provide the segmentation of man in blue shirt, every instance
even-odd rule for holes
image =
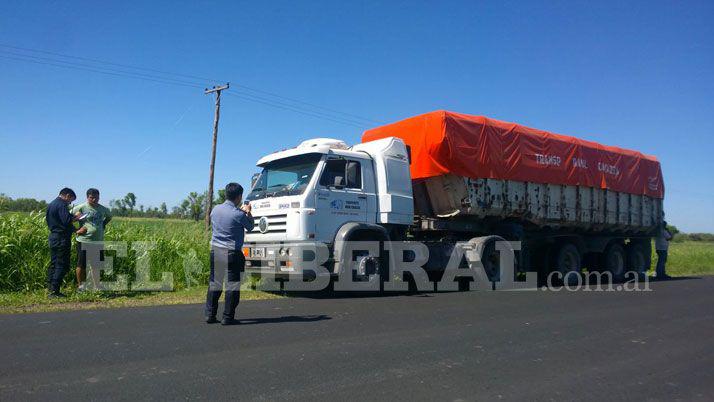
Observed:
[[[210,277],[206,300],[205,314],[207,323],[218,323],[217,317],[218,301],[222,292],[224,278],[226,278],[225,306],[221,323],[226,326],[239,323],[234,319],[235,311],[240,299],[240,276],[244,268],[245,260],[241,250],[244,239],[244,232],[252,230],[254,225],[250,204],[241,206],[243,189],[238,183],[229,183],[225,188],[225,195],[226,201],[213,209],[210,214],[212,229],[210,264]]]
[[[51,254],[51,258],[47,273],[47,285],[50,292],[49,298],[65,297],[60,291],[60,286],[65,275],[69,268],[71,249],[71,237],[74,230],[73,222],[77,219],[69,212],[69,204],[76,199],[76,194],[71,188],[63,188],[60,192],[58,197],[53,200],[48,206],[46,212],[46,221],[49,231],[49,236],[48,241]]]

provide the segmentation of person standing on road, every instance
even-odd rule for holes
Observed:
[[[78,217],[83,217],[80,221],[81,227],[76,233],[77,246],[76,244],[77,256],[76,278],[79,291],[84,291],[86,287],[85,283],[86,279],[87,261],[87,252],[90,244],[94,247],[99,247],[100,262],[104,260],[104,253],[103,246],[105,227],[111,221],[112,217],[109,209],[99,204],[100,194],[98,189],[91,188],[86,191],[87,201],[79,205],[72,209],[72,213]],[[98,277],[93,277],[95,285],[99,279]],[[90,267],[93,269],[99,267]]]
[[[76,220],[71,214],[69,210],[69,204],[73,202],[76,198],[75,192],[71,189],[66,187],[60,190],[58,197],[53,200],[48,206],[46,212],[46,221],[49,231],[48,243],[50,248],[51,258],[47,273],[47,284],[50,298],[66,297],[60,291],[60,287],[63,279],[69,268],[71,249],[71,237],[74,230],[73,222]]]
[[[657,255],[657,264],[654,278],[659,280],[670,279],[671,277],[666,274],[666,263],[668,255],[668,251],[669,241],[674,237],[667,228],[667,222],[663,221],[658,231],[657,237],[655,239],[655,247]]]
[[[218,302],[222,292],[224,279],[226,277],[225,290],[225,305],[222,317],[221,324],[226,325],[238,324],[234,317],[240,298],[240,276],[244,269],[245,259],[241,251],[244,239],[244,232],[252,230],[254,226],[254,220],[251,214],[251,208],[249,204],[241,205],[242,201],[243,187],[236,183],[228,183],[225,188],[225,202],[216,206],[211,212],[210,216],[212,229],[210,260],[210,279],[206,298],[205,315],[206,323],[218,323],[217,316]]]

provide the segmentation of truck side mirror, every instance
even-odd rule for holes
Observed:
[[[251,178],[251,189],[255,187],[255,183],[256,183],[261,173],[259,171],[258,173],[254,173]]]

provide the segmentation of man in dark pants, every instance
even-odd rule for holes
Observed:
[[[218,323],[217,317],[218,301],[222,292],[224,279],[226,279],[225,305],[221,323],[226,326],[239,323],[234,317],[240,297],[240,276],[244,268],[245,260],[241,250],[244,239],[244,232],[252,230],[254,225],[250,204],[241,205],[243,189],[238,183],[229,183],[225,189],[225,195],[226,201],[213,209],[210,216],[212,228],[210,263],[210,277],[206,300],[205,315],[207,323]]]
[[[663,221],[658,231],[657,236],[655,239],[655,247],[657,255],[657,263],[655,273],[653,279],[661,280],[672,279],[666,272],[666,263],[668,255],[668,251],[669,241],[672,240],[673,236],[667,228],[667,222]]]
[[[69,213],[68,205],[76,199],[76,193],[71,189],[67,188],[63,188],[60,192],[58,197],[48,205],[46,213],[46,222],[50,231],[48,240],[51,253],[51,261],[48,267],[47,278],[47,283],[50,293],[49,298],[65,297],[60,291],[60,287],[65,274],[69,269],[71,249],[71,236],[74,231],[74,227],[72,222],[77,219]]]

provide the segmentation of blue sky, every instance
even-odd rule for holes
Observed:
[[[662,162],[667,192],[665,203],[668,221],[687,231],[714,231],[714,164],[711,157],[714,147],[714,2],[667,2],[465,2],[239,2],[33,2],[7,1],[0,3],[0,44],[58,53],[231,82],[233,94],[250,93],[242,85],[386,123],[436,109],[484,115],[656,155]],[[46,61],[63,58],[0,46],[0,191],[10,195],[51,199],[65,184],[81,192],[93,185],[101,190],[104,203],[132,191],[142,205],[177,204],[188,192],[206,189],[213,113],[212,99],[199,89],[16,60],[27,53]],[[378,124],[363,121],[356,127],[231,96],[224,96],[216,171],[217,187],[233,179],[246,185],[260,156],[312,137],[336,137],[351,143],[359,141],[362,130]],[[211,81],[174,77],[206,86]],[[287,101],[261,94],[273,103]],[[92,62],[63,59],[88,65]]]

